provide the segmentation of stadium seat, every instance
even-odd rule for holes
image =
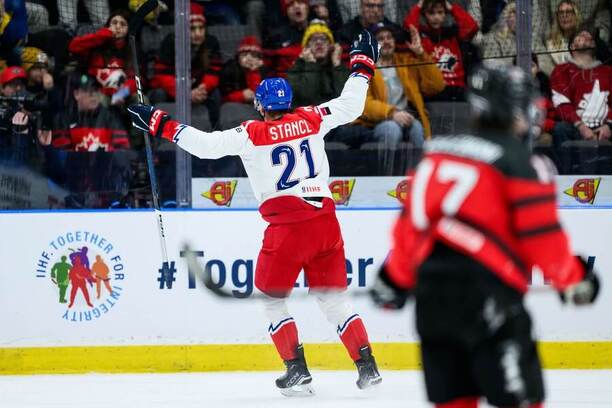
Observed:
[[[348,150],[349,146],[346,144],[342,142],[332,141],[325,143],[325,149],[328,150]]]
[[[463,133],[468,132],[469,122],[469,108],[467,102],[429,102],[427,105],[433,136]]]
[[[223,130],[235,127],[247,120],[260,119],[260,117],[251,104],[238,103],[228,102],[221,105],[220,111],[219,128]]]

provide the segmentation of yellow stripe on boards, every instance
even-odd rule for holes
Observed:
[[[68,374],[94,372],[109,373],[144,373],[226,371],[257,371],[282,370],[283,366],[272,344],[229,344],[223,345],[126,346],[0,348],[0,374]],[[582,368],[597,369],[612,368],[612,342],[546,342],[539,345],[544,368],[562,368],[571,369]],[[420,369],[419,349],[417,343],[373,343],[374,354],[381,369]],[[305,344],[305,353],[309,366],[314,369],[347,370],[355,368],[343,346],[338,343]]]

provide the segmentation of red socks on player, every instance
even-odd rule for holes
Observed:
[[[299,343],[297,328],[293,318],[287,318],[275,324],[271,323],[268,330],[275,346],[280,356],[284,361],[297,359],[296,350]]]
[[[359,349],[370,344],[365,327],[359,315],[355,314],[350,316],[342,326],[338,326],[337,331],[351,358],[355,361],[360,359]]]
[[[293,318],[287,318],[279,322],[270,324],[268,331],[277,350],[280,356],[284,361],[291,360],[296,358],[296,349],[299,343],[297,328]],[[338,327],[338,333],[351,358],[355,361],[360,360],[359,349],[369,344],[367,333],[362,321],[358,314],[354,314],[341,326]]]

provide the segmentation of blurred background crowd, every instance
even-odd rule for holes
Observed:
[[[517,64],[521,41],[530,41],[531,72],[540,90],[545,117],[532,145],[536,151],[549,155],[563,174],[612,174],[612,162],[610,90],[612,86],[610,1],[604,0],[523,0],[518,10],[516,1],[498,0],[264,0],[192,1],[189,5],[189,55],[176,48],[175,1],[162,0],[136,34],[138,61],[147,102],[174,114],[179,96],[191,101],[191,124],[203,130],[225,129],[258,117],[252,106],[255,88],[264,77],[285,76],[294,89],[294,106],[317,104],[338,96],[349,73],[347,62],[349,45],[362,29],[371,30],[381,45],[379,68],[371,83],[363,115],[353,123],[336,129],[326,138],[332,176],[365,176],[402,175],[419,159],[423,142],[431,137],[468,131],[469,117],[465,95],[466,77],[476,65]],[[27,208],[29,203],[15,199],[20,177],[39,177],[67,192],[64,199],[47,206],[75,208],[150,207],[150,190],[141,134],[131,128],[124,108],[136,100],[135,70],[128,43],[128,21],[144,0],[0,0],[0,208]],[[173,144],[155,141],[154,149],[164,206],[176,206],[176,180],[180,173]],[[245,175],[239,159],[227,158],[219,161],[188,161],[190,177],[236,177]],[[188,95],[177,95],[175,62],[181,57],[189,67],[191,82]],[[528,25],[518,24],[522,17]]]

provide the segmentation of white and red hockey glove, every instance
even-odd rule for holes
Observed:
[[[350,56],[349,64],[352,73],[357,73],[366,76],[369,80],[374,74],[379,55],[379,46],[377,41],[373,35],[367,30],[363,30],[359,36],[354,42],[350,50],[349,56]]]
[[[141,104],[132,104],[127,109],[130,115],[131,121],[133,126],[139,129],[147,132],[154,137],[160,137],[168,140],[172,142],[175,133],[180,125],[177,121],[173,120],[169,114],[162,110],[153,108],[153,106]]]

